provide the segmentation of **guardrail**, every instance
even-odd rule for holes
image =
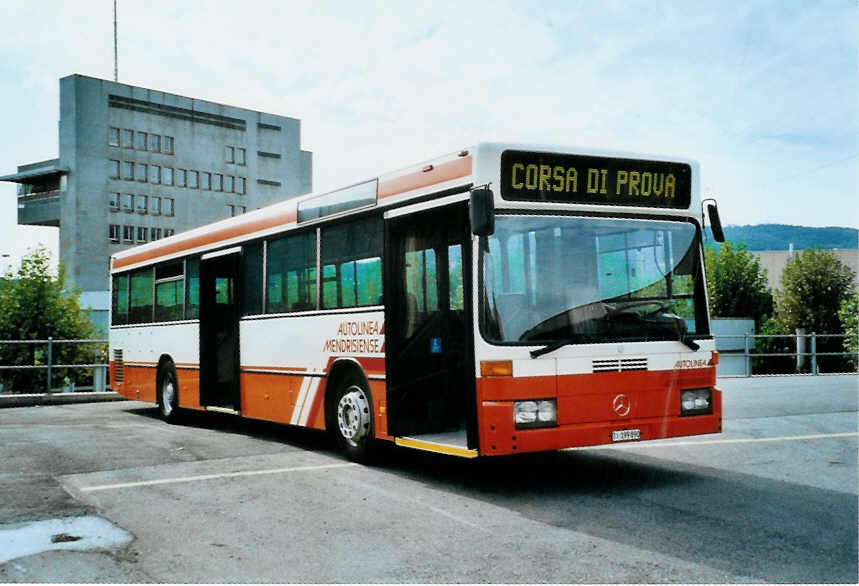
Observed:
[[[107,372],[108,341],[104,339],[55,339],[49,337],[43,340],[0,340],[0,362],[9,362],[11,356],[16,364],[0,364],[0,393],[17,392],[31,393],[42,387],[46,394],[90,390],[100,392],[106,390]],[[5,374],[16,371],[33,371],[33,377]],[[10,347],[19,346],[31,350],[23,355],[19,352],[9,351]],[[60,385],[55,384],[58,376],[63,377]],[[79,385],[79,383],[91,381],[91,385]],[[44,371],[44,380],[39,376]],[[7,388],[11,382],[12,388]],[[87,360],[91,355],[92,361]]]
[[[742,340],[742,350],[720,350],[720,365],[725,361],[742,360],[741,373],[726,373],[721,375],[747,376],[781,374],[806,374],[810,375],[855,373],[859,364],[859,354],[844,351],[846,339],[856,335],[838,334],[818,334],[813,332],[806,334],[735,334],[714,336],[719,349],[719,340],[729,339]],[[839,338],[841,343],[832,343]],[[838,347],[843,351],[833,351]]]

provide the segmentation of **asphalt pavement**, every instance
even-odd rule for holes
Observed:
[[[180,426],[161,423],[153,406],[132,401],[0,409],[0,553],[13,545],[26,555],[0,560],[0,582],[28,582],[658,582],[857,582],[857,376],[719,379],[724,392],[724,430],[722,434],[475,461],[399,449],[386,450],[384,462],[368,468],[344,461],[324,434],[215,414],[190,414]]]

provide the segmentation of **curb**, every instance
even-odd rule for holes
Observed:
[[[63,393],[39,394],[20,394],[0,395],[0,408],[27,407],[31,406],[54,405],[72,404],[98,402],[127,400],[117,393],[110,391],[105,392],[85,392]]]

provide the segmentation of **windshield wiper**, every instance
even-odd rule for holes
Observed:
[[[564,346],[575,343],[580,341],[582,336],[580,334],[573,337],[558,340],[541,348],[530,351],[531,358],[535,358],[554,351]]]

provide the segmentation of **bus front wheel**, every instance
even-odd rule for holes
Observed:
[[[161,416],[166,422],[173,423],[178,419],[178,386],[175,365],[171,360],[166,360],[159,368],[157,380],[157,402]]]
[[[371,460],[374,450],[374,433],[372,397],[366,384],[358,375],[350,375],[338,387],[332,403],[333,411],[329,420],[329,427],[336,437],[339,447],[351,461],[366,463]]]

